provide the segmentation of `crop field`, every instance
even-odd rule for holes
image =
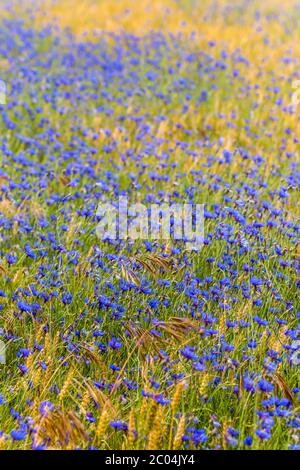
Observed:
[[[300,195],[300,2],[295,0],[97,0],[0,0],[0,450],[252,450],[300,450]],[[140,213],[152,214],[152,206],[162,207],[160,229],[165,210],[190,206],[194,230],[197,206],[203,211],[201,245],[191,248],[185,236],[175,238],[176,216],[170,215],[170,237],[155,237],[145,230]],[[117,237],[103,232],[106,204],[112,217],[121,199],[130,206],[127,236],[118,236],[123,220],[117,216]]]

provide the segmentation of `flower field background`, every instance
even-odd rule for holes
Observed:
[[[0,337],[6,353],[5,364],[0,364],[0,449],[300,449],[300,422],[299,183],[300,115],[294,81],[300,80],[300,3],[295,1],[129,0],[65,0],[44,2],[0,1],[0,78],[7,86],[6,104],[0,106]],[[121,195],[143,203],[205,203],[205,244],[200,253],[188,252],[182,242],[126,241],[99,241],[95,233],[97,208],[102,196],[115,201]]]

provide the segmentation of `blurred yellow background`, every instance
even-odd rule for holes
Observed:
[[[273,47],[269,48],[269,55],[270,63],[278,59],[286,52],[288,48],[292,48],[294,54],[300,54],[300,7],[292,0],[287,0],[283,2],[279,0],[241,0],[237,1],[223,0],[13,0],[11,4],[11,12],[2,9],[2,14],[16,15],[16,11],[21,19],[27,18],[36,28],[50,23],[57,24],[61,28],[69,28],[78,36],[84,35],[92,39],[96,34],[104,31],[113,32],[126,32],[138,35],[143,35],[153,31],[158,31],[175,34],[179,33],[188,39],[192,33],[200,46],[203,41],[215,41],[220,45],[225,44],[229,49],[240,47],[251,57],[258,59],[261,55],[261,42],[267,38],[271,38]],[[26,15],[24,9],[28,10]]]
[[[268,30],[271,25],[274,34],[280,34],[277,16],[281,18],[294,34],[299,32],[292,26],[295,18],[299,20],[300,10],[294,0],[262,0],[166,0],[13,0],[21,8],[31,8],[37,15],[39,22],[44,23],[55,20],[61,27],[68,27],[78,34],[94,31],[124,31],[141,35],[153,30],[158,30],[171,33],[191,33],[216,35],[235,42],[246,41],[246,36],[252,30],[255,23],[263,24]]]

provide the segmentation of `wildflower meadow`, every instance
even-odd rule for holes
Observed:
[[[0,0],[0,450],[300,450],[300,239],[300,2],[296,0],[137,0]]]

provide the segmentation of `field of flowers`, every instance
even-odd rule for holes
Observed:
[[[3,357],[0,366],[0,449],[300,449],[300,333],[299,270],[300,106],[300,3],[295,0],[222,0],[80,0],[0,1],[0,78],[6,85],[6,103],[0,105],[0,342]],[[98,204],[104,197],[115,202],[120,195],[141,203],[205,203],[205,240],[201,252],[187,251],[183,241],[99,240],[96,234]]]

